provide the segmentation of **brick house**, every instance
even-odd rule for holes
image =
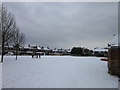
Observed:
[[[120,46],[117,44],[119,43],[118,40],[118,35],[114,35],[110,42],[109,41],[108,47],[109,45],[108,56],[108,73],[110,73],[112,75],[120,76]]]

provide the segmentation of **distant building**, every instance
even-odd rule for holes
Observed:
[[[70,55],[71,53],[71,49],[64,49],[60,48],[62,49],[55,49],[57,48],[53,49],[52,50],[53,53],[50,54],[57,55]]]
[[[19,48],[18,53],[20,55],[31,55],[35,52],[40,53],[42,55],[70,55],[71,50],[69,49],[50,49],[49,47],[45,47],[36,45],[27,45],[29,46],[21,47]],[[12,46],[5,46],[5,54],[12,52],[15,54],[15,48]]]
[[[94,51],[94,55],[97,56],[101,56],[105,57],[108,56],[108,49],[106,48],[95,48]]]

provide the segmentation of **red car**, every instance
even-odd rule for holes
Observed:
[[[104,61],[108,61],[108,58],[101,58],[100,60]]]

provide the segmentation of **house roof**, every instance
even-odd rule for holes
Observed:
[[[98,48],[93,50],[96,52],[108,52],[108,49],[100,48]]]
[[[49,50],[51,49],[45,48],[43,49],[45,50]]]
[[[114,35],[113,37],[108,44],[111,46],[118,46],[118,35]]]

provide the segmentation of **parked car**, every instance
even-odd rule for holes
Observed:
[[[102,58],[99,60],[104,61],[108,61],[108,58]]]

